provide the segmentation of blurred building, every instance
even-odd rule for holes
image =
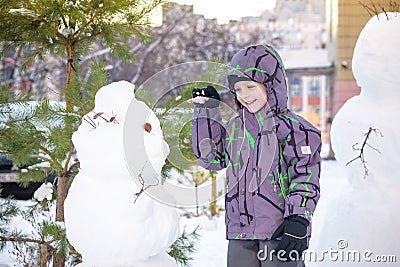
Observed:
[[[324,140],[328,138],[329,127],[329,123],[331,115],[331,91],[334,72],[333,62],[329,59],[327,49],[315,49],[293,50],[284,49],[286,50],[279,50],[285,65],[289,90],[289,101],[288,106],[295,112],[303,116],[321,130]]]
[[[279,49],[318,49],[325,48],[327,39],[326,33],[325,12],[324,4],[323,0],[277,0],[275,9],[264,11],[259,17],[246,17],[242,18],[243,32],[249,32],[254,28],[260,28],[264,30],[260,33],[263,40],[267,40]]]
[[[390,5],[391,0],[377,0],[369,1],[365,0],[360,2],[359,0],[326,0],[327,19],[328,29],[328,46],[330,59],[335,62],[335,80],[333,86],[333,97],[332,101],[333,107],[332,113],[335,115],[347,99],[360,93],[360,89],[356,82],[352,72],[352,58],[357,39],[362,29],[371,16],[361,4],[369,5],[372,9],[376,9],[379,13],[382,12],[382,7],[388,10]]]
[[[277,48],[283,59],[287,73],[287,79],[289,90],[289,107],[295,112],[303,116],[322,131],[322,137],[325,142],[329,142],[329,124],[332,113],[332,104],[331,100],[332,92],[332,86],[334,79],[334,61],[329,57],[327,46],[328,39],[326,13],[324,0],[277,0],[276,6],[274,10],[267,10],[258,18],[242,18],[245,24],[256,24],[265,23],[264,40],[269,40],[272,45]]]
[[[193,15],[188,15],[196,20],[196,29],[202,28],[204,24],[211,24],[214,30],[223,29],[222,33],[228,32],[228,36],[221,34],[216,38],[224,38],[226,53],[221,58],[227,63],[232,55],[242,47],[262,43],[267,43],[275,47],[281,55],[286,69],[289,88],[289,105],[292,110],[305,117],[323,131],[323,139],[327,139],[329,127],[329,118],[332,114],[330,97],[334,73],[333,61],[328,58],[327,41],[327,27],[325,13],[325,2],[321,0],[278,0],[275,10],[266,10],[259,16],[250,16],[244,17],[239,20],[233,20],[226,24],[216,24],[215,20],[206,19],[202,16],[193,14],[192,6],[183,7]],[[184,37],[170,41],[168,45],[178,42],[182,44]],[[164,22],[168,23],[170,19],[168,13],[165,13]],[[210,46],[206,49],[218,51],[218,47]],[[177,16],[171,13],[172,18]],[[228,101],[229,96],[224,100]],[[204,33],[209,35],[212,33]]]
[[[371,16],[364,6],[366,5],[380,14],[383,9],[388,10],[392,3],[395,3],[391,0],[374,0],[370,1],[348,0],[326,0],[327,40],[327,44],[329,60],[334,62],[334,77],[331,98],[332,103],[331,112],[333,118],[338,111],[348,99],[360,93],[360,88],[357,84],[352,71],[352,59],[356,43],[359,35],[364,26],[371,17]],[[334,157],[332,149],[329,156]]]

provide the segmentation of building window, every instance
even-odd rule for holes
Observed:
[[[310,87],[309,96],[320,96],[320,89],[319,80],[315,78],[314,78],[310,80]]]
[[[293,79],[291,83],[291,95],[294,96],[300,96],[302,95],[301,80],[297,77]]]

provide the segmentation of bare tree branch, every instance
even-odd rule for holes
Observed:
[[[99,50],[92,53],[81,58],[80,61],[81,64],[85,62],[90,59],[94,58],[95,57],[101,56],[110,52],[111,49],[109,48],[106,48]]]
[[[155,41],[149,46],[147,48],[143,54],[143,56],[139,62],[138,66],[137,71],[133,77],[132,77],[130,82],[134,84],[138,81],[139,78],[142,73],[146,60],[149,55],[165,38],[168,34],[170,32],[174,29],[178,22],[182,20],[186,15],[186,13],[185,13],[180,17],[179,17],[170,25],[163,31],[161,33]]]

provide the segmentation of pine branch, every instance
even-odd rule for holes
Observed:
[[[184,230],[181,236],[171,245],[170,250],[168,254],[175,259],[177,263],[178,263],[182,266],[191,266],[190,261],[194,259],[189,255],[196,251],[195,244],[199,237],[198,231],[199,227],[196,227],[194,231],[193,232],[189,234]]]
[[[26,0],[25,1],[25,3],[28,5],[29,9],[35,11],[35,13],[38,13],[38,11],[35,7],[31,2],[32,1]]]
[[[64,58],[76,60],[81,55],[90,50],[90,45],[100,40],[106,43],[112,52],[118,53],[129,58],[129,49],[120,41],[132,37],[137,37],[142,41],[149,36],[147,18],[151,11],[163,1],[157,0],[148,1],[141,6],[140,1],[104,1],[109,5],[100,6],[98,1],[47,1],[45,7],[41,1],[25,0],[21,1],[2,1],[1,10],[6,11],[0,19],[0,37],[2,53],[16,45],[24,47],[22,60],[26,59],[23,69],[27,69],[36,57],[42,60],[47,53]],[[63,221],[63,205],[67,192],[66,180],[76,174],[79,162],[75,162],[70,167],[73,148],[70,143],[72,133],[78,123],[76,115],[81,117],[93,109],[94,95],[100,87],[108,83],[106,75],[100,75],[100,71],[96,69],[96,77],[90,75],[90,80],[84,83],[77,82],[78,77],[72,69],[69,61],[67,66],[67,78],[64,86],[58,86],[66,89],[59,94],[66,100],[66,111],[57,113],[45,103],[27,122],[21,118],[14,117],[10,120],[22,119],[19,121],[9,121],[10,129],[0,131],[5,132],[9,135],[1,140],[2,152],[9,151],[13,161],[19,165],[31,166],[45,160],[51,163],[50,171],[57,171],[58,178],[56,220]],[[28,238],[4,235],[0,226],[1,245],[5,242],[22,243],[38,245],[44,245],[52,241],[43,242],[48,238],[54,241],[52,253],[54,267],[64,266],[64,256],[69,253],[65,235],[61,229],[55,230],[54,226],[49,226],[49,236],[40,233],[43,240],[38,240],[32,237]],[[52,117],[62,115],[64,126],[46,127],[46,132],[38,129],[36,125]],[[19,177],[27,183],[32,180],[32,175],[37,180],[48,171],[40,168],[21,173]],[[29,248],[30,260],[40,256]],[[12,101],[11,94],[4,90],[7,99]],[[114,116],[107,119],[111,122],[118,123]],[[76,6],[68,6],[67,2],[73,2]],[[143,190],[152,185],[145,185],[143,180]],[[0,100],[3,101],[3,91],[1,91]],[[7,218],[0,218],[2,224]],[[12,8],[15,12],[6,12]],[[25,252],[16,248],[16,251]]]
[[[9,120],[4,123],[5,125],[9,126],[13,124],[15,124],[21,122],[26,122],[33,118],[33,116],[29,116],[31,117],[20,118],[22,119],[17,119]]]
[[[54,156],[54,154],[45,147],[41,145],[40,144],[39,148],[42,152],[50,157],[52,163],[58,167],[58,168],[63,169],[61,165],[59,164],[57,160]]]
[[[79,43],[83,42],[87,40],[94,39],[94,37],[100,36],[102,33],[103,35],[103,31],[100,31],[92,33],[90,36],[80,37],[82,38],[77,38],[75,42]]]
[[[13,242],[28,243],[32,243],[49,246],[49,247],[53,249],[53,248],[50,244],[56,241],[57,240],[53,240],[47,241],[30,238],[15,236],[8,237],[6,236],[0,236],[0,241],[3,242]]]
[[[75,149],[73,143],[71,142],[70,150],[69,151],[67,155],[67,157],[64,164],[63,173],[67,173],[68,171],[69,162],[70,162],[74,149]]]
[[[2,226],[7,224],[10,220],[13,217],[19,214],[20,213],[20,209],[15,203],[11,202],[11,200],[12,199],[8,198],[0,201],[0,221]],[[1,194],[1,190],[2,190],[0,186],[0,196]],[[0,226],[0,228],[0,234],[2,231]]]
[[[29,157],[36,159],[40,159],[46,162],[50,162],[50,163],[52,162],[51,159],[47,158],[43,156],[37,155],[32,155]]]

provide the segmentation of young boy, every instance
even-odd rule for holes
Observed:
[[[233,56],[228,74],[229,87],[234,96],[238,116],[230,120],[226,125],[222,125],[218,106],[220,99],[218,92],[211,86],[193,89],[193,98],[187,101],[195,104],[195,113],[192,127],[193,151],[200,165],[209,170],[218,170],[226,168],[227,187],[226,200],[226,236],[229,241],[227,262],[229,267],[304,266],[300,255],[308,246],[308,239],[311,233],[310,221],[319,198],[320,157],[321,141],[320,132],[303,118],[291,112],[287,107],[287,87],[284,67],[281,58],[273,48],[267,45],[257,45],[242,49]]]

